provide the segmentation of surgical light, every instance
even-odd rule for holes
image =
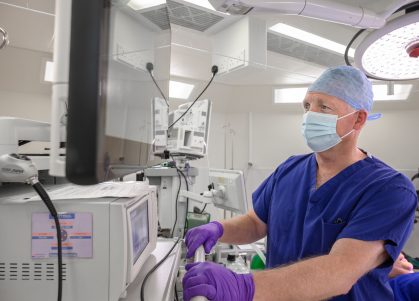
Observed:
[[[161,4],[166,3],[166,0],[132,0],[128,2],[127,5],[128,6],[134,10],[138,10],[145,9],[151,7],[157,6]]]
[[[344,45],[330,40],[314,34],[300,29],[283,23],[279,23],[269,28],[269,29],[275,32],[279,33],[304,42],[304,43],[308,43],[340,54],[344,54],[346,48]],[[355,50],[350,48],[349,52],[349,56],[352,57],[354,56]]]
[[[188,99],[194,87],[194,85],[188,84],[181,82],[174,81],[170,81],[169,86],[169,97],[172,98],[184,99]]]
[[[355,63],[357,67],[361,69],[368,75],[375,78],[385,80],[410,80],[419,78],[419,11],[415,11],[404,15],[388,22],[386,26],[370,33],[361,43],[357,48],[355,54]]]

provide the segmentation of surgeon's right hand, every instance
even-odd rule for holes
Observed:
[[[186,234],[185,241],[188,250],[186,256],[188,258],[192,257],[195,253],[196,249],[200,246],[203,245],[206,253],[210,253],[212,248],[223,234],[224,230],[222,224],[216,221],[214,221],[207,224],[190,229]]]

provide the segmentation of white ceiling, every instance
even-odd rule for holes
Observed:
[[[20,60],[19,64],[24,61],[18,58],[25,55],[24,51],[30,50],[36,53],[37,61],[32,67],[30,61],[25,63],[27,67],[25,72],[34,72],[43,58],[51,56],[53,47],[54,8],[55,0],[0,0],[0,26],[6,29],[9,33],[10,41],[7,51],[0,49],[0,62]],[[218,14],[223,16],[223,20],[203,33],[180,26],[172,25],[172,45],[171,71],[172,75],[179,78],[204,80],[209,78],[209,69],[211,65],[211,37],[218,32],[236,22],[241,17]],[[320,74],[325,67],[276,53],[268,52],[268,58],[266,66],[254,66],[237,70],[221,76],[216,80],[227,84],[240,85],[298,85],[310,83]],[[297,16],[275,15],[263,16],[267,21],[268,27],[281,22],[309,31],[342,44],[346,44],[358,30],[357,28]],[[397,1],[391,0],[370,1],[366,0],[336,0],[339,2],[354,5],[359,4],[380,14]],[[13,81],[8,70],[0,68],[0,88]],[[178,3],[185,4],[214,14],[218,13],[186,2],[182,0],[173,0]],[[33,85],[39,84],[40,70],[33,79]],[[189,39],[201,40],[199,47],[190,47],[196,42]],[[45,86],[41,85],[37,89],[45,92]],[[414,87],[416,99],[418,88]],[[20,80],[19,75],[16,75],[16,81]],[[202,43],[206,38],[207,42]]]

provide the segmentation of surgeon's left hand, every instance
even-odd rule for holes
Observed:
[[[184,301],[188,301],[195,296],[203,296],[212,301],[222,301],[226,300],[233,301],[251,301],[253,298],[255,289],[252,274],[237,274],[232,271],[225,268],[221,265],[209,262],[205,262],[201,263],[188,264],[186,267],[187,272],[183,279],[183,297]]]

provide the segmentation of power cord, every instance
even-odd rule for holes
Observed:
[[[169,107],[169,103],[168,103],[167,99],[163,93],[161,89],[157,83],[154,77],[153,73],[154,65],[150,62],[149,61],[146,65],[146,68],[155,85],[159,91],[161,95],[165,101],[167,106]]]
[[[145,277],[142,283],[141,288],[141,301],[145,301],[144,294],[144,290],[145,284],[147,281],[150,275],[166,260],[179,242],[181,241],[181,238],[178,238],[172,247],[164,257],[148,272]]]
[[[185,218],[184,227],[183,236],[184,238],[186,234],[187,224],[187,217],[189,205],[189,198],[186,198],[186,209]],[[186,175],[182,172],[184,171],[180,170],[176,165],[176,168],[178,171],[183,177],[186,183],[186,184],[187,191],[189,191],[189,184],[187,180]]]
[[[54,219],[56,230],[57,241],[58,263],[58,293],[57,300],[60,301],[62,300],[62,282],[63,278],[62,271],[62,246],[61,233],[61,229],[59,221],[58,214],[49,196],[39,181],[35,178],[30,180],[30,183],[34,189],[38,194],[48,209],[50,213]]]
[[[218,72],[218,66],[214,65],[213,65],[211,69],[212,75],[211,79],[203,90],[196,98],[193,102],[179,118],[170,125],[169,125],[168,129],[172,128],[179,120],[183,118],[192,107],[198,100],[201,96],[207,89],[212,82],[215,76]]]
[[[177,223],[178,215],[178,203],[179,195],[182,183],[181,182],[181,176],[178,169],[176,167],[179,179],[179,187],[178,189],[176,198],[175,203],[175,222],[174,222],[171,234],[171,237],[174,237],[174,231]]]

